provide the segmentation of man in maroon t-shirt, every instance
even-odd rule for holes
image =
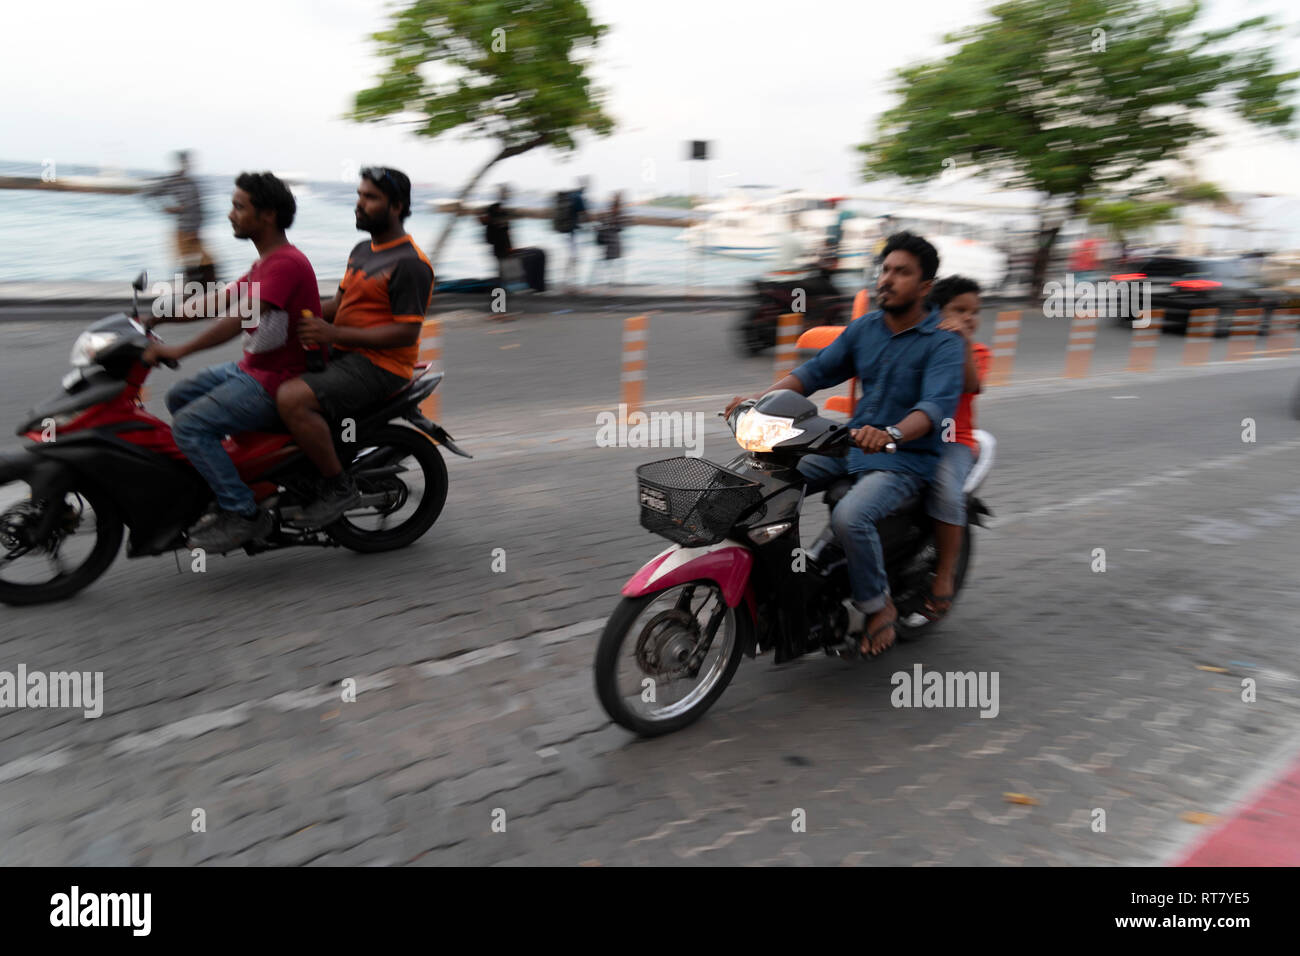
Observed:
[[[143,357],[147,363],[180,358],[221,344],[246,331],[242,361],[212,367],[172,387],[165,399],[172,416],[174,441],[214,490],[219,512],[200,520],[188,533],[188,545],[221,553],[266,535],[272,527],[270,515],[257,507],[253,491],[244,483],[222,444],[225,435],[280,427],[274,396],[281,383],[306,372],[306,353],[298,338],[297,324],[305,311],[316,317],[321,313],[318,284],[309,260],[285,237],[296,212],[296,203],[286,185],[270,173],[243,173],[236,179],[229,218],[236,237],[251,239],[260,255],[247,274],[230,285],[207,295],[202,317],[220,315],[212,325],[184,345],[151,344]]]

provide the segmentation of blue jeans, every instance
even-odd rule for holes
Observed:
[[[960,442],[945,442],[942,448],[938,466],[931,483],[926,505],[928,514],[937,521],[961,527],[966,526],[966,498],[962,488],[974,465],[974,456],[970,447]]]
[[[835,505],[831,515],[831,527],[845,552],[853,601],[862,612],[870,614],[886,606],[889,590],[882,549],[875,523],[895,511],[910,497],[920,492],[925,483],[923,479],[910,473],[878,470],[849,475],[847,458],[834,458],[826,456],[808,456],[801,460],[798,469],[806,480],[808,494],[821,490],[841,477],[851,477],[855,482],[851,491]]]
[[[256,511],[255,495],[239,476],[236,466],[222,446],[225,435],[248,431],[267,430],[280,427],[275,401],[258,382],[232,362],[209,368],[173,386],[166,395],[166,405],[173,418],[172,432],[177,445],[212,488],[219,506],[225,510],[250,515]]]

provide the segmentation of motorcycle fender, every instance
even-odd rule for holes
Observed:
[[[25,451],[0,454],[0,485],[26,479],[30,475],[37,460],[34,456]]]
[[[637,597],[695,580],[712,580],[720,586],[725,603],[730,607],[736,607],[745,595],[753,562],[753,555],[749,549],[732,540],[725,540],[716,544],[697,548],[685,548],[675,544],[646,563],[623,587],[621,593],[627,597]]]

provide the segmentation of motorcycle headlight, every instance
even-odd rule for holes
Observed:
[[[770,416],[751,409],[738,420],[735,432],[736,440],[741,447],[752,452],[770,452],[775,445],[804,433],[803,429],[795,428],[791,418]]]
[[[75,368],[82,368],[95,364],[97,354],[101,351],[116,343],[119,337],[116,332],[102,332],[86,331],[81,334],[75,342],[71,352],[70,359],[71,365]]]

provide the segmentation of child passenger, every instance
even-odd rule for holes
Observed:
[[[980,288],[974,280],[960,276],[949,276],[934,284],[930,298],[941,314],[940,329],[959,333],[967,342],[963,393],[959,400],[951,435],[945,434],[940,460],[927,497],[927,512],[934,521],[934,534],[938,556],[937,567],[923,613],[929,621],[939,621],[950,611],[954,595],[955,566],[961,552],[967,519],[963,486],[980,451],[972,433],[975,426],[973,400],[981,390],[991,357],[990,349],[974,340],[980,306]]]

